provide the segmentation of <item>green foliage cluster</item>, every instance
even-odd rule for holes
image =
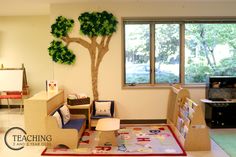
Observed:
[[[81,14],[78,19],[81,24],[81,33],[90,37],[97,36],[103,36],[110,35],[114,32],[116,31],[117,24],[118,22],[113,14],[104,11],[102,12],[91,12],[93,13],[86,12]],[[75,56],[72,52],[72,51],[67,48],[69,47],[62,45],[64,44],[60,41],[52,41],[50,47],[48,48],[49,52],[49,54],[52,58],[52,60],[58,63],[68,64],[72,64],[75,60]],[[74,20],[72,19],[68,19],[62,16],[59,16],[51,27],[51,34],[56,38],[62,39],[62,37],[66,37],[71,31],[74,25]]]
[[[137,64],[142,63],[146,63],[148,62],[150,58],[150,53],[149,55],[150,49],[150,39],[149,34],[150,36],[150,30],[149,25],[145,24],[140,25],[132,24],[125,24],[125,34],[126,42],[125,40],[127,46],[125,48],[126,53],[125,56],[127,61]]]
[[[75,54],[65,46],[64,46],[62,42],[60,41],[53,40],[50,44],[50,47],[48,48],[49,54],[52,58],[53,61],[58,63],[65,64],[69,64],[69,65],[74,63],[76,58]]]
[[[156,72],[155,77],[155,83],[178,83],[179,81],[179,77],[172,73],[168,72]],[[142,84],[148,83],[150,82],[150,78],[149,74],[142,74],[136,73],[138,74],[127,74],[126,77],[125,83],[129,84],[134,83],[134,84],[137,83],[137,84],[144,83]]]
[[[72,19],[68,19],[62,16],[59,16],[56,20],[56,21],[51,27],[51,34],[55,37],[57,38],[64,37],[70,32],[71,32],[72,29],[74,25],[74,20]]]
[[[155,38],[157,54],[155,60],[160,64],[165,63],[169,63],[171,59],[179,57],[178,50],[180,42],[179,37],[179,25],[175,24],[167,24],[169,25],[163,24],[157,24],[156,27],[155,34],[156,34]]]
[[[115,16],[113,16],[113,14],[106,12],[108,11],[104,11],[102,12],[91,12],[93,13],[86,12],[81,14],[78,18],[79,21],[81,25],[80,28],[81,33],[90,37],[97,36],[103,36],[110,35],[114,32],[116,31],[118,21],[117,21]]]
[[[236,47],[235,39],[236,33],[236,24],[187,24],[186,27],[186,46],[190,53],[188,57],[188,62],[185,70],[186,72],[185,77],[186,83],[204,83],[206,80],[206,76],[236,76],[236,51],[235,53]],[[216,54],[216,50],[217,46],[224,46],[229,46],[229,50],[223,50],[221,47],[221,54],[223,55]],[[190,63],[197,59],[199,60],[198,63]],[[216,58],[220,58],[221,59],[217,61]],[[225,57],[230,54],[230,57]]]
[[[226,58],[222,60],[221,59],[220,66],[218,68],[219,74],[217,75],[228,76],[236,76],[236,56],[232,56],[231,58]]]
[[[168,83],[166,84],[170,83],[168,84],[175,83],[179,83],[179,77],[176,75],[170,72],[159,71],[161,72],[156,72],[155,77],[155,82],[158,83]]]
[[[138,83],[136,84],[140,83],[144,83],[142,84],[149,83],[150,82],[150,78],[148,74],[126,74],[126,78],[125,83],[130,84],[135,83],[133,84]]]
[[[185,74],[185,83],[202,83],[206,81],[206,77],[212,73],[212,69],[207,65],[205,65],[201,63],[191,63],[190,65],[185,68],[186,69]]]

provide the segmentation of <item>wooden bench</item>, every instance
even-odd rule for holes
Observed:
[[[79,141],[86,127],[86,116],[84,115],[76,115],[70,114],[70,120],[65,124],[63,124],[62,125],[62,127],[59,126],[57,120],[57,118],[52,115],[56,112],[59,112],[61,117],[60,108],[62,107],[61,106],[58,108],[49,115],[47,116],[45,120],[46,126],[46,134],[51,135],[52,137],[52,141],[49,143],[51,144],[46,147],[51,148],[56,148],[61,145],[63,145],[71,149],[75,149],[78,147]],[[62,121],[62,123],[63,123],[63,118],[61,116]]]

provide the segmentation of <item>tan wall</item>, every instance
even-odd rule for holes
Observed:
[[[122,2],[113,3],[97,1],[98,2],[86,2],[74,4],[55,4],[51,6],[51,24],[57,16],[62,15],[70,18],[74,18],[76,22],[75,30],[73,30],[73,36],[78,36],[78,27],[77,18],[82,12],[89,11],[99,11],[106,10],[113,13],[119,19],[118,31],[114,34],[110,44],[110,50],[106,55],[100,67],[98,84],[100,99],[114,99],[117,103],[117,116],[123,119],[162,119],[166,118],[166,114],[169,89],[122,89],[121,78],[122,80],[122,52],[121,17],[154,17],[193,16],[236,16],[236,3],[225,3],[221,2],[207,3],[163,3],[143,3],[139,1],[126,3]],[[48,16],[38,16],[36,17],[0,17],[0,63],[10,65],[19,65],[23,62],[26,64],[28,80],[33,91],[39,91],[45,88],[44,80],[53,78],[59,81],[60,87],[65,89],[65,94],[74,92],[81,93],[85,93],[92,97],[90,70],[90,59],[87,50],[80,46],[73,44],[69,47],[76,51],[77,59],[76,64],[71,66],[65,65],[53,64],[48,56],[47,48],[50,42],[51,36],[49,35],[50,27]],[[203,88],[195,88],[191,90],[192,98],[199,102],[199,98],[204,98],[205,93]]]
[[[45,79],[52,79],[53,65],[48,56],[47,48],[50,42],[50,35],[49,37],[50,29],[50,16],[7,16],[5,17],[0,17],[0,64],[2,64],[6,67],[20,67],[23,62],[26,68],[28,84],[29,84],[31,94],[35,94],[35,93],[45,89]]]
[[[71,36],[77,36],[79,32],[75,29],[78,29],[77,17],[83,12],[88,11],[99,11],[106,10],[113,13],[119,20],[118,30],[113,36],[110,45],[110,50],[104,59],[100,67],[98,84],[100,96],[100,99],[113,99],[117,101],[118,115],[120,118],[127,119],[162,119],[166,118],[166,112],[168,97],[168,89],[122,89],[122,85],[121,81],[123,76],[122,73],[122,48],[121,17],[170,17],[177,16],[181,17],[186,16],[192,16],[196,17],[203,16],[212,16],[216,17],[221,16],[235,16],[236,3],[179,3],[143,3],[135,0],[135,3],[125,3],[119,2],[115,3],[101,2],[87,2],[76,4],[66,4],[68,5],[56,4],[51,6],[51,22],[53,22],[57,16],[62,15],[76,20],[76,26]],[[54,66],[55,79],[59,80],[60,84],[66,89],[66,93],[71,92],[84,92],[91,96],[92,96],[90,70],[90,61],[88,51],[80,46],[72,44],[71,49],[75,50],[77,57],[77,61],[75,65],[71,66],[64,66],[56,64]],[[205,98],[205,93],[204,88],[191,89],[192,98],[198,102],[200,98]]]

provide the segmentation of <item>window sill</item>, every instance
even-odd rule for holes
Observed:
[[[182,86],[185,88],[206,88],[206,84],[186,84]]]
[[[126,90],[124,89],[170,89],[172,85],[173,84],[157,84],[153,85],[149,84],[138,84],[134,85],[124,85],[123,84],[122,89]],[[182,85],[182,87],[187,88],[204,88],[207,86],[204,84],[185,84],[187,85]]]

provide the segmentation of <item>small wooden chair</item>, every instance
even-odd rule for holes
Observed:
[[[92,106],[92,110],[91,123],[91,127],[96,127],[98,120],[104,118],[113,118],[115,114],[115,104],[113,100],[100,100],[98,101],[93,101]],[[111,116],[103,115],[96,115],[96,109],[95,102],[111,102],[110,110]]]

